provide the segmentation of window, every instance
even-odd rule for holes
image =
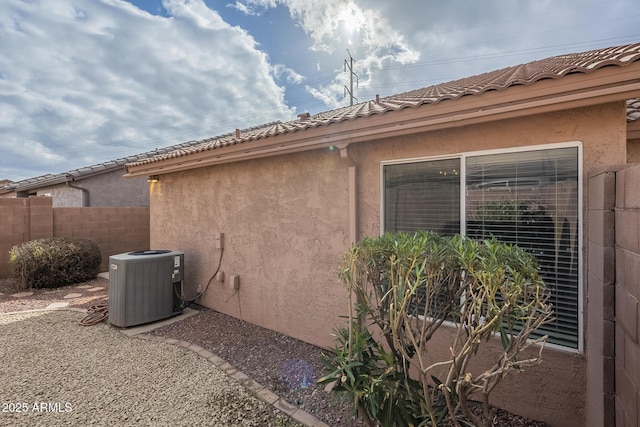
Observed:
[[[435,230],[453,234],[460,233],[460,159],[449,159],[391,165],[384,168],[385,182],[384,200],[385,212],[385,231],[404,231]]]
[[[461,233],[477,240],[493,236],[501,241],[519,245],[534,255],[540,266],[540,273],[551,292],[555,320],[539,329],[540,334],[548,334],[550,343],[578,349],[580,345],[580,237],[579,210],[580,196],[579,145],[574,144],[526,151],[468,153],[445,159],[425,159],[400,162],[385,162],[382,166],[383,196],[383,231],[416,231],[422,229],[448,234]]]

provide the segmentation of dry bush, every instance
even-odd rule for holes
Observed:
[[[101,251],[96,243],[88,239],[66,238],[46,238],[26,242],[11,249],[9,262],[12,274],[24,289],[29,288],[52,288],[70,285],[94,279],[99,272],[101,261]]]

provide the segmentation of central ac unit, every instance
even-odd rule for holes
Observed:
[[[184,253],[168,250],[152,250],[132,252],[109,256],[109,282],[108,319],[111,324],[120,327],[126,327],[148,323],[168,318],[182,312],[182,302],[179,297],[183,278]]]

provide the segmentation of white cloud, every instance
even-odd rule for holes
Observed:
[[[356,60],[355,70],[361,79],[357,93],[360,100],[371,99],[377,94],[388,95],[562,53],[635,42],[638,38],[637,24],[638,14],[633,0],[617,0],[613,2],[585,2],[578,0],[568,0],[561,4],[547,0],[536,2],[514,2],[506,0],[488,0],[481,2],[470,2],[462,0],[440,1],[336,0],[238,0],[246,4],[266,7],[287,6],[292,17],[313,41],[308,48],[319,58],[324,52],[329,60],[320,61],[318,69],[327,74],[329,67],[337,77],[330,82],[314,86],[310,93],[322,102],[340,100],[343,87],[340,82],[345,79],[337,65],[347,56],[345,49],[349,49]]]
[[[295,112],[284,104],[283,88],[276,85],[266,54],[257,49],[255,40],[245,31],[226,23],[200,0],[165,0],[163,4],[170,17],[154,16],[120,0],[36,0],[29,2],[6,0],[0,3],[0,97],[0,150],[13,156],[0,156],[0,178],[22,178],[43,173],[41,161],[35,168],[33,150],[15,150],[15,144],[37,147],[37,158],[47,160],[45,172],[59,172],[87,165],[87,159],[99,162],[193,139],[208,137],[269,121],[291,119]],[[23,174],[9,172],[18,164],[24,164]]]
[[[260,16],[259,12],[255,11],[255,9],[249,6],[238,1],[234,2],[236,3],[229,4],[228,3],[226,7],[233,8],[241,12],[246,15],[253,16]]]
[[[345,85],[339,82],[335,81],[328,85],[317,88],[306,86],[307,91],[315,98],[321,101],[326,105],[333,109],[345,106],[345,96],[344,91]]]
[[[282,64],[275,64],[272,68],[274,76],[278,79],[285,78],[288,83],[296,85],[301,83],[305,80],[303,76],[292,69],[287,67]]]
[[[365,88],[371,84],[372,66],[380,67],[395,66],[417,62],[420,58],[420,51],[411,44],[397,28],[403,26],[398,22],[391,22],[376,8],[368,8],[353,0],[278,0],[278,4],[287,6],[292,17],[312,40],[310,50],[330,54],[347,55],[346,48],[352,52],[356,60],[353,71],[358,74],[361,87]],[[345,106],[344,90],[345,76],[339,68],[334,68],[335,78],[327,84],[308,88],[308,93],[329,107]],[[246,4],[267,7],[275,7],[274,0],[245,0]],[[334,66],[343,63],[335,61]]]
[[[0,0],[0,151],[0,179],[24,177],[66,170],[188,140],[214,136],[231,130],[295,117],[296,110],[317,112],[349,104],[343,90],[349,79],[343,68],[348,49],[356,61],[353,68],[360,80],[354,96],[360,101],[422,87],[552,55],[638,41],[636,0],[586,3],[580,0],[525,2],[506,0],[467,1],[311,0],[229,0],[205,4],[203,0],[164,0],[161,10],[144,11],[123,0]],[[132,0],[158,9],[160,0]],[[30,151],[16,147],[39,147]],[[223,17],[236,21],[231,26]]]
[[[345,40],[349,39],[355,48],[363,49],[363,57],[373,53],[384,47],[392,47],[399,53],[406,55],[418,55],[417,51],[407,43],[403,35],[376,9],[367,9],[360,7],[358,3],[353,0],[278,0],[278,3],[288,7],[292,16],[312,39],[313,43],[310,49],[331,52],[345,49]],[[274,0],[247,0],[247,4],[257,4],[267,7],[274,7]]]

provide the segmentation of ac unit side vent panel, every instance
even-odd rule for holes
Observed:
[[[184,254],[180,252],[166,251],[145,251],[148,253],[129,253],[114,255],[109,258],[110,269],[109,274],[109,322],[115,326],[126,327],[138,325],[165,319],[181,312],[181,302],[179,298],[181,281],[183,276]]]

